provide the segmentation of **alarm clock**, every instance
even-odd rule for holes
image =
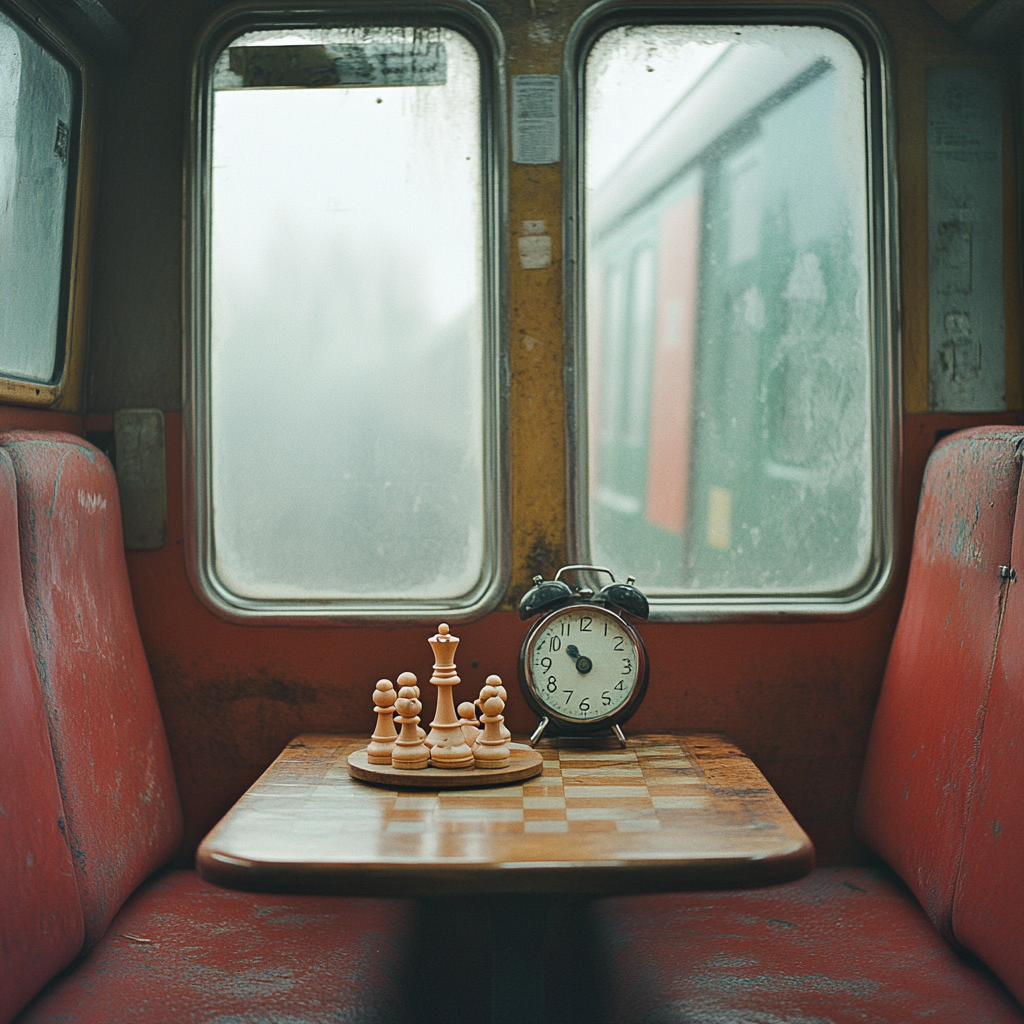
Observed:
[[[519,679],[525,701],[541,721],[529,741],[533,746],[546,731],[560,735],[581,736],[612,730],[624,747],[626,740],[620,725],[634,714],[642,702],[648,682],[648,659],[642,639],[622,613],[646,620],[650,607],[644,594],[634,586],[634,577],[620,584],[606,567],[572,565],[561,568],[551,582],[535,575],[532,588],[523,596],[519,610],[522,621],[541,614],[524,639],[519,658]],[[587,586],[571,587],[560,578],[571,570],[608,575],[612,581],[596,593]]]

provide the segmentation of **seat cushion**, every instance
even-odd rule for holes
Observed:
[[[975,775],[969,796],[969,813],[953,910],[953,931],[957,941],[980,957],[998,974],[1020,1001],[1024,1002],[1024,502],[1024,493],[1018,498],[1011,565],[1017,569],[1017,580],[1004,582],[1003,615]]]
[[[64,836],[65,822],[25,611],[19,559],[15,475],[8,455],[0,448],[0,1022],[6,1024],[46,981],[69,964],[82,947],[84,925],[70,849]]]
[[[78,1024],[191,1024],[258,1024],[398,1023],[403,1019],[402,964],[406,963],[414,916],[414,904],[397,900],[268,895],[225,890],[202,881],[194,871],[171,871],[149,880],[124,906],[101,941],[86,958],[56,980],[18,1017],[18,1024],[74,1021]]]
[[[10,457],[16,473],[22,574],[26,607],[85,924],[85,947],[96,943],[124,901],[142,881],[174,855],[181,838],[181,814],[165,733],[135,617],[125,563],[116,480],[110,462],[96,449],[74,435],[9,430],[0,435],[0,446]]]
[[[1024,433],[1020,428],[984,428],[960,432],[938,445],[929,460],[922,489],[907,589],[872,727],[859,796],[858,827],[866,842],[902,877],[945,938],[953,940],[952,909],[973,780],[975,776],[1000,617],[1000,566],[1008,565],[1021,468],[1017,455]]]
[[[848,867],[819,869],[799,881],[763,889],[613,898],[597,901],[593,910],[601,971],[606,979],[608,1019],[616,1024],[826,1024],[907,1024],[919,1020],[934,1024],[1024,1024],[1024,1012],[986,967],[960,957],[943,941],[906,887],[887,871]]]

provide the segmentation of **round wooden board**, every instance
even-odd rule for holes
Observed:
[[[513,747],[510,752],[512,761],[508,767],[499,769],[482,769],[472,768],[455,770],[430,767],[418,770],[407,770],[397,769],[389,765],[369,765],[366,749],[360,749],[348,757],[349,773],[355,779],[389,786],[434,789],[472,788],[506,784],[530,778],[540,774],[543,768],[543,756],[537,751]]]

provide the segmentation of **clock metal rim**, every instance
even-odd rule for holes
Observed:
[[[635,713],[643,699],[648,684],[649,670],[646,648],[637,630],[616,611],[601,603],[577,601],[552,610],[540,618],[529,630],[520,649],[518,672],[521,691],[528,706],[540,718],[548,718],[564,733],[583,735],[598,732],[626,722]],[[534,639],[552,620],[574,612],[592,612],[598,609],[618,621],[633,643],[637,652],[637,665],[636,682],[630,695],[617,709],[602,717],[583,720],[564,716],[540,702],[529,680],[527,653],[531,648]]]

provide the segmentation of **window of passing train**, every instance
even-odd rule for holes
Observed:
[[[58,373],[57,362],[62,350],[61,306],[69,159],[71,155],[75,82],[64,65],[0,11],[0,376],[48,384]]]
[[[600,34],[585,57],[582,157],[585,186],[585,330],[587,482],[578,501],[581,556],[636,578],[657,602],[832,597],[856,593],[872,575],[878,548],[876,505],[883,496],[876,460],[885,403],[875,386],[878,348],[873,322],[866,74],[861,52],[841,33],[819,26],[625,25]]]
[[[244,611],[404,614],[477,607],[497,583],[496,395],[492,273],[486,268],[495,242],[488,229],[486,112],[479,51],[465,35],[447,27],[251,30],[224,46],[211,69],[212,141],[209,176],[208,496],[210,573],[227,604]]]

